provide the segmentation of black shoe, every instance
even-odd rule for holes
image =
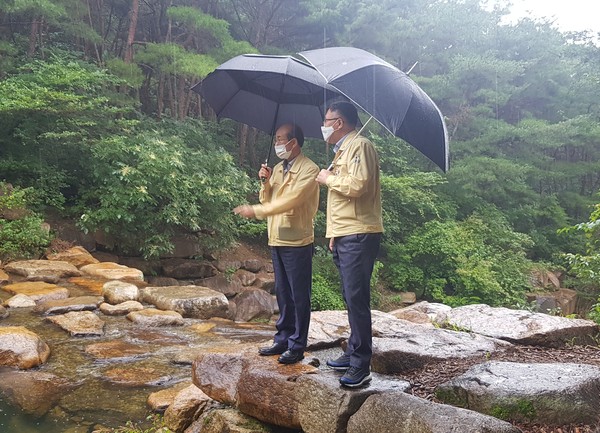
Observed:
[[[275,355],[279,355],[283,353],[287,350],[287,345],[282,344],[278,343],[274,343],[272,346],[259,348],[258,353],[259,351],[259,355],[266,356]]]
[[[290,349],[286,351],[278,358],[278,362],[284,364],[293,364],[298,362],[304,359],[303,351],[295,351]]]
[[[327,366],[335,370],[342,371],[346,371],[350,366],[350,356],[345,354],[344,354],[337,358],[338,359],[328,360],[326,363]]]
[[[339,380],[341,385],[346,387],[353,388],[357,388],[362,386],[370,382],[372,378],[371,377],[369,368],[363,369],[356,367],[351,367],[344,374]]]

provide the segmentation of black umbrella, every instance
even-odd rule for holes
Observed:
[[[448,171],[448,137],[445,123],[442,114],[436,105],[430,98],[408,75],[376,56],[363,50],[350,47],[332,47],[298,53],[324,76],[328,84],[369,114],[394,135],[406,141],[430,159],[444,171]]]
[[[277,56],[245,54],[231,59],[221,65],[201,82],[191,88],[202,95],[216,113],[218,118],[225,117],[249,125],[272,135],[277,127],[284,123],[294,123],[301,127],[305,136],[317,138],[322,137],[320,128],[328,101],[340,97],[338,93],[328,88],[326,81],[322,75],[310,65],[290,56]]]

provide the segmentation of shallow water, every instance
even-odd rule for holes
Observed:
[[[100,318],[106,322],[104,335],[100,337],[71,337],[68,333],[28,308],[10,310],[10,316],[0,321],[0,326],[24,326],[39,335],[51,348],[51,355],[47,362],[34,370],[53,374],[66,379],[75,386],[61,396],[56,405],[40,418],[25,413],[10,403],[11,399],[0,392],[0,433],[28,433],[33,432],[56,433],[84,433],[92,430],[94,426],[119,427],[130,421],[143,423],[150,411],[146,404],[149,394],[170,387],[179,382],[191,380],[191,362],[196,354],[211,347],[243,343],[258,343],[271,339],[273,332],[273,326],[261,324],[238,324],[223,320],[207,321],[196,319],[185,319],[185,325],[180,327],[149,328],[134,324],[122,316],[106,316],[97,311]],[[143,355],[109,359],[96,359],[84,352],[87,345],[115,340],[134,344],[145,348]],[[124,368],[128,370],[149,369],[160,372],[159,378],[150,386],[133,386],[107,380],[107,372],[116,368]],[[60,283],[71,290],[71,296],[90,295],[85,290]],[[212,323],[214,328],[207,332],[199,332],[193,325]],[[0,303],[12,296],[0,290]]]

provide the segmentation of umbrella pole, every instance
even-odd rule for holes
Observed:
[[[269,150],[266,158],[264,163],[268,168],[268,165],[273,146],[274,134],[275,133],[272,133],[270,139]],[[266,180],[266,178],[265,177],[261,177],[261,181],[263,184]]]
[[[370,116],[370,117],[363,125],[352,140],[346,146],[346,147],[358,136],[359,136],[364,129],[367,125],[373,118],[373,116]],[[329,166],[327,170],[330,171],[333,169],[334,164],[337,159],[338,158],[334,158],[334,159]],[[339,155],[341,155],[342,150]]]

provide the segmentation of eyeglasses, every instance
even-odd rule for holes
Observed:
[[[339,119],[341,119],[341,117],[338,117],[334,118],[325,118],[323,122],[325,124],[327,122],[331,121],[335,121]]]
[[[285,139],[279,139],[275,138],[273,141],[274,144],[279,145],[286,145],[294,138],[287,140],[284,138]]]

